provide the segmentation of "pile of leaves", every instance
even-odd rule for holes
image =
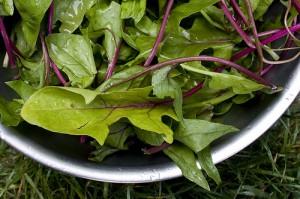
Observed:
[[[210,177],[220,184],[220,177],[210,155],[210,144],[221,136],[238,131],[235,127],[214,122],[214,118],[227,113],[234,104],[242,104],[252,99],[258,94],[275,92],[281,89],[263,78],[275,65],[289,62],[297,58],[299,53],[292,57],[286,52],[290,50],[298,51],[299,41],[296,34],[300,29],[297,19],[300,9],[300,1],[252,0],[237,1],[213,0],[176,0],[122,0],[118,1],[104,0],[1,0],[0,5],[0,30],[6,50],[3,66],[16,74],[6,84],[18,94],[19,98],[10,100],[0,97],[0,108],[1,122],[8,126],[16,126],[23,121],[39,126],[52,132],[81,136],[82,142],[90,142],[97,147],[90,160],[101,161],[107,156],[121,150],[128,150],[139,141],[140,150],[147,154],[153,154],[162,151],[180,167],[184,176],[205,189],[210,188],[196,160]],[[276,8],[276,16],[267,16],[273,7]],[[275,49],[274,44],[280,40],[280,47]]]

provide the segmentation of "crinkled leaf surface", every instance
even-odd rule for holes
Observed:
[[[202,150],[215,140],[229,133],[235,132],[239,130],[238,129],[232,126],[201,120],[193,119],[185,119],[184,122],[185,126],[180,125],[178,129],[176,131],[174,135],[174,138],[179,141],[183,143],[190,148],[196,153],[200,152]]]
[[[25,121],[41,127],[53,132],[63,133],[75,135],[87,135],[92,137],[97,140],[100,144],[104,144],[109,132],[109,126],[120,120],[122,118],[126,118],[136,127],[163,135],[165,140],[171,144],[173,140],[173,132],[167,125],[162,122],[162,116],[168,116],[176,119],[173,110],[168,106],[150,106],[146,104],[151,88],[139,89],[122,92],[116,92],[99,94],[98,92],[77,88],[45,87],[34,94],[27,100],[22,109],[21,114]]]
[[[14,11],[14,7],[13,0],[1,0],[0,3],[0,16],[9,16],[13,15]]]
[[[192,150],[191,150],[187,147],[181,144],[171,144],[173,145],[164,150],[164,153],[175,162],[176,165],[181,169],[183,176],[200,186],[208,190],[209,190],[209,186],[201,170],[197,167],[196,160],[195,156]]]
[[[46,41],[50,57],[56,63],[58,67],[66,73],[71,81],[72,85],[83,88],[88,87],[93,81],[97,72],[93,55],[93,52],[89,41],[82,36],[78,35],[63,33],[59,33],[55,34],[47,35]]]
[[[145,13],[146,9],[146,5],[147,1],[145,0],[123,0],[121,6],[121,17],[122,19],[133,18],[135,22],[136,23],[137,23],[141,20]]]
[[[90,10],[87,14],[88,20],[89,20],[89,24],[88,31],[90,32],[103,31],[103,32],[105,36],[103,43],[103,45],[106,51],[107,56],[109,60],[112,60],[115,50],[122,37],[122,22],[123,24],[121,17],[121,8],[120,4],[119,4],[114,1],[112,1],[109,6],[106,6],[102,4],[104,3],[99,3]]]
[[[22,19],[20,25],[19,23],[16,29],[17,40],[16,45],[18,49],[23,53],[21,54],[28,56],[28,57],[32,55],[35,50],[35,48],[38,37],[40,30],[40,24],[52,1],[50,0],[14,0],[15,5]]]
[[[54,3],[55,7],[54,22],[58,20],[62,23],[60,27],[60,32],[71,33],[72,33],[79,27],[83,20],[85,14],[96,2],[96,0],[55,0]]]

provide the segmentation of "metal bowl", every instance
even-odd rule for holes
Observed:
[[[182,175],[180,169],[166,157],[162,155],[148,156],[123,152],[112,156],[107,159],[102,163],[96,163],[87,160],[90,149],[89,145],[83,145],[79,144],[78,137],[56,134],[47,132],[39,128],[24,123],[16,129],[10,128],[0,125],[0,138],[16,149],[35,160],[51,168],[76,176],[93,180],[120,183],[143,183],[171,179]],[[215,142],[212,149],[213,153],[213,162],[218,163],[234,155],[246,147],[262,135],[267,129],[271,127],[290,105],[300,91],[300,65],[299,60],[288,64],[277,66],[270,72],[266,78],[278,85],[283,86],[284,90],[278,94],[261,96],[259,100],[255,100],[242,106],[236,106],[222,119],[224,123],[232,124],[240,128],[240,132],[224,138]],[[12,93],[3,83],[7,78],[2,78],[0,85],[0,94],[8,96]],[[0,73],[1,77],[6,77],[8,72],[2,70]]]

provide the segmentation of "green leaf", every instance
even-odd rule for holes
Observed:
[[[16,126],[20,123],[21,119],[20,115],[19,113],[22,106],[19,102],[15,101],[12,101],[10,102],[6,100],[1,96],[0,97],[0,119],[1,123],[7,126]]]
[[[152,88],[138,89],[120,92],[104,93],[100,94],[94,91],[77,88],[53,87],[45,87],[32,95],[26,102],[22,109],[21,115],[25,120],[31,124],[39,126],[53,132],[77,135],[87,135],[97,140],[101,144],[103,145],[109,133],[109,126],[117,122],[122,118],[126,118],[136,127],[163,135],[165,140],[171,144],[173,140],[173,132],[167,125],[162,122],[162,116],[168,116],[176,120],[173,110],[167,106],[155,106],[147,104],[149,94]]]
[[[107,138],[105,142],[105,145],[107,145],[117,149],[123,150],[127,150],[128,148],[128,146],[126,144],[127,139],[131,136],[133,135],[133,130],[128,122],[122,122],[120,121],[110,126],[110,133]]]
[[[122,25],[123,23],[121,17],[121,8],[120,4],[119,4],[114,1],[112,1],[108,7],[101,4],[97,6],[97,5],[92,8],[87,14],[87,15],[89,22],[88,31],[91,32],[101,31],[104,33],[105,37],[103,43],[104,48],[105,48],[108,59],[108,60],[112,60],[115,50],[122,37]]]
[[[138,23],[142,18],[145,14],[146,9],[146,5],[147,1],[145,0],[123,0],[121,6],[121,17],[122,19],[126,19],[130,18],[134,19],[135,23]]]
[[[169,18],[168,27],[167,25],[168,32],[170,32],[176,34],[181,33],[183,30],[184,29],[180,27],[180,23],[183,19],[201,11],[202,10],[218,2],[220,0],[200,0],[202,1],[196,0],[191,0],[187,3],[184,3],[179,5],[173,9]]]
[[[25,101],[37,90],[23,81],[21,80],[13,80],[15,81],[10,81],[5,83],[11,88]]]
[[[13,0],[1,0],[0,3],[0,16],[12,16],[14,12],[14,7]]]
[[[114,148],[105,145],[103,146],[100,145],[96,142],[92,142],[92,145],[96,147],[96,148],[91,154],[91,158],[90,156],[89,160],[97,162],[101,162],[107,157],[121,150]]]
[[[29,57],[34,53],[36,44],[40,30],[40,25],[44,16],[48,9],[52,1],[50,0],[14,0],[15,5],[18,11],[21,16],[21,23],[16,26],[16,34],[17,38],[16,45],[23,55]]]
[[[94,79],[97,72],[94,60],[92,49],[90,43],[83,36],[63,33],[59,33],[57,34],[52,34],[46,37],[46,41],[49,52],[51,58],[57,65],[57,66],[67,74],[73,86],[84,88],[90,86]]]
[[[229,133],[235,132],[239,130],[238,129],[232,126],[216,123],[206,121],[202,120],[192,119],[185,119],[184,122],[185,126],[180,125],[174,134],[174,138],[179,141],[183,143],[190,148],[196,153],[200,152],[202,150],[215,140]]]
[[[143,142],[152,146],[161,146],[159,145],[163,144],[164,140],[162,135],[160,134],[155,133],[147,131],[140,129],[136,129],[135,132],[139,140],[141,140]]]
[[[153,94],[159,98],[163,99],[167,97],[172,97],[170,98],[174,99],[173,105],[176,113],[179,120],[183,122],[182,104],[183,102],[182,91],[180,87],[176,81],[169,77],[168,76],[169,73],[171,69],[171,67],[165,67],[165,68],[155,71],[152,77]]]
[[[207,190],[209,190],[209,186],[201,170],[197,167],[196,160],[194,153],[187,147],[181,144],[172,144],[172,145],[163,151],[166,155],[174,161],[177,166],[181,169],[183,176],[200,186]]]
[[[254,13],[255,19],[262,19],[263,16],[267,11],[271,5],[274,1],[275,0],[260,0],[256,9]]]
[[[134,74],[138,73],[144,70],[144,68],[140,66],[133,66],[128,68],[127,68],[119,72],[114,74],[110,79],[102,83],[96,90],[102,92],[103,92],[111,86],[113,84],[122,81],[122,80],[127,78]],[[113,91],[125,91],[130,89],[131,88],[135,88],[139,87],[142,82],[144,78],[145,77],[140,77],[128,82],[122,84],[112,88],[108,90]]]
[[[54,0],[55,10],[54,18],[54,22],[59,21],[62,23],[59,29],[61,33],[62,32],[67,33],[72,33],[79,27],[82,22],[84,18],[85,13],[96,3],[96,0],[62,0],[64,1],[58,0]]]
[[[209,82],[209,87],[215,89],[219,89],[219,90],[223,89],[232,88],[233,92],[237,94],[248,94],[262,89],[266,87],[251,80],[244,77],[235,75],[220,73],[212,72],[204,70],[202,70],[198,68],[187,65],[182,65],[183,68],[190,71],[201,74],[206,75],[211,77],[211,79]]]
[[[214,164],[212,159],[210,147],[207,147],[201,151],[197,153],[198,158],[201,168],[206,172],[208,176],[214,180],[218,186],[221,182],[221,178],[219,173],[218,170]]]

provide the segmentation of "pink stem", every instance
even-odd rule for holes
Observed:
[[[261,41],[261,44],[265,45],[273,42],[279,39],[280,39],[288,34],[288,31],[285,29],[281,29],[283,30],[279,30],[278,32],[271,36]],[[255,48],[245,48],[245,49],[235,54],[231,59],[231,61],[236,61],[245,56],[255,51],[257,49]],[[298,24],[293,26],[288,29],[292,32],[295,32],[300,30],[300,24]]]
[[[105,76],[105,80],[107,80],[112,76],[116,66],[120,51],[121,47],[121,41],[120,41],[117,46],[114,53],[113,57],[109,65],[108,64],[108,68]]]
[[[16,68],[15,59],[15,57],[13,53],[10,39],[7,34],[6,28],[4,24],[3,19],[4,18],[0,17],[0,28],[1,34],[3,39],[7,54],[9,59],[9,63],[11,67],[12,68]]]
[[[53,19],[54,13],[54,1],[52,1],[52,2],[49,9],[48,20],[48,34],[51,34],[52,32]]]
[[[224,0],[221,0],[219,4],[224,13],[226,17],[238,33],[247,45],[252,48],[256,48],[255,47],[250,38],[242,29],[236,22],[228,8]]]
[[[245,25],[249,26],[249,23],[246,17],[240,8],[236,0],[230,0],[230,2],[233,8],[238,15],[241,19]]]
[[[151,52],[144,65],[144,67],[146,67],[150,66],[154,58],[155,57],[158,50],[160,44],[163,39],[167,24],[169,15],[170,15],[171,10],[174,3],[174,0],[168,0],[168,2],[167,6],[159,32],[153,47]]]
[[[295,8],[296,9],[299,14],[300,12],[300,4],[299,0],[292,0],[292,3]]]
[[[52,68],[57,77],[62,85],[66,86],[67,84],[67,82],[60,71],[56,64],[51,60],[50,61],[50,65]]]
[[[185,57],[181,58],[173,59],[163,62],[150,66],[143,71],[138,73],[131,76],[126,79],[121,80],[121,81],[111,85],[111,86],[106,89],[107,90],[110,88],[114,87],[123,83],[127,82],[145,75],[153,71],[158,70],[164,67],[183,63],[197,61],[201,61],[216,62],[226,66],[234,68],[249,77],[253,79],[259,83],[263,84],[272,88],[276,88],[276,86],[275,86],[264,79],[258,75],[244,67],[237,64],[233,62],[223,59],[215,57],[207,56],[196,56],[192,57]]]
[[[184,93],[183,94],[183,98],[186,98],[191,96],[196,93],[203,88],[204,85],[202,81],[201,83],[199,83],[194,87]]]

